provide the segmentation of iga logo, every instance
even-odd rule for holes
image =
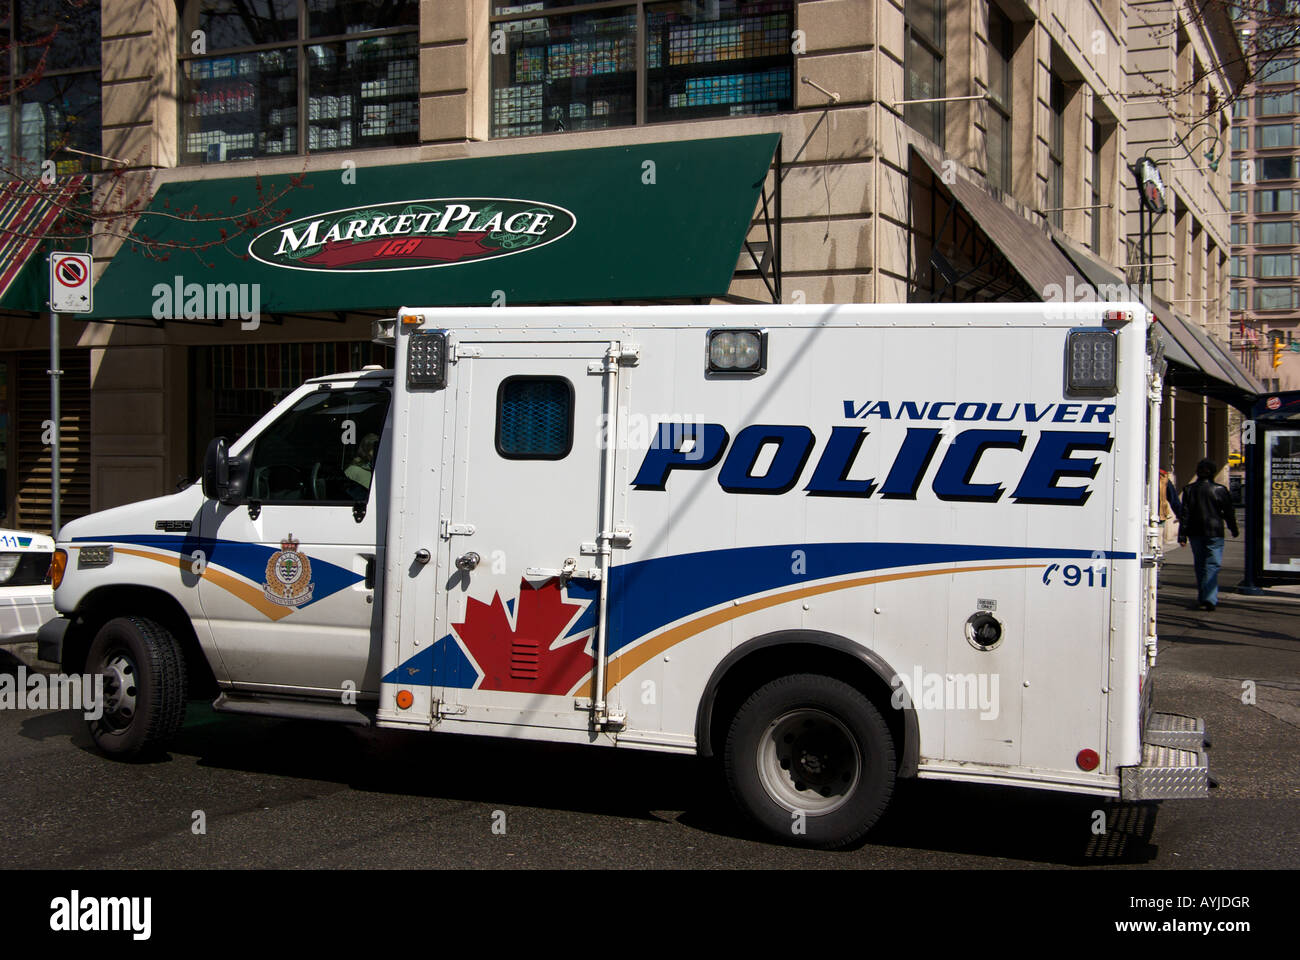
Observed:
[[[501,198],[457,198],[404,201],[332,211],[305,217],[262,232],[249,243],[248,252],[255,259],[270,266],[324,272],[360,272],[418,269],[459,265],[535,250],[566,236],[576,225],[576,215],[564,208],[536,201]]]

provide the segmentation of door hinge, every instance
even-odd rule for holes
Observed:
[[[436,701],[434,713],[438,717],[464,715],[467,707],[463,704],[453,704],[442,701]]]
[[[592,375],[601,375],[612,372],[618,366],[635,366],[639,361],[639,346],[635,344],[630,344],[620,348],[610,348],[603,360],[590,361],[587,368],[588,373]]]
[[[583,542],[580,547],[580,552],[585,555],[609,555],[612,548],[629,548],[632,540],[632,530],[628,527],[616,527],[612,533],[604,533],[600,534],[597,542]]]
[[[469,536],[474,534],[476,530],[475,525],[471,523],[452,523],[449,518],[443,517],[441,520],[441,530],[440,535],[442,539],[449,539],[453,536]]]
[[[470,359],[480,356],[480,349],[474,346],[452,343],[447,346],[448,360],[454,363],[462,359]]]
[[[598,730],[611,731],[618,731],[624,729],[626,725],[626,714],[623,712],[607,711],[603,716],[598,715],[594,716],[594,724]]]

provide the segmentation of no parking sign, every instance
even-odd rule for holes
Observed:
[[[50,307],[53,312],[79,313],[92,311],[92,291],[91,276],[92,258],[90,254],[57,252],[50,255]]]

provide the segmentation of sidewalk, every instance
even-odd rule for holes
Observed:
[[[1175,541],[1165,546],[1165,557],[1161,568],[1159,598],[1163,604],[1167,587],[1177,588],[1186,587],[1191,591],[1184,599],[1188,604],[1195,599],[1195,575],[1190,547],[1179,547]],[[1239,593],[1236,589],[1244,578],[1245,560],[1244,539],[1227,536],[1225,540],[1221,570],[1218,578],[1221,603],[1234,598],[1249,601],[1266,597],[1253,597]],[[1270,599],[1295,599],[1300,601],[1300,584],[1266,588],[1266,596]],[[1296,633],[1300,636],[1300,623]]]
[[[1295,587],[1271,588],[1261,595],[1246,595],[1236,590],[1244,575],[1244,546],[1241,539],[1227,537],[1219,579],[1219,604],[1214,612],[1194,608],[1197,592],[1190,548],[1169,547],[1159,571],[1158,604],[1159,667],[1176,670],[1185,669],[1214,678],[1267,678],[1293,687],[1300,678],[1300,589]]]

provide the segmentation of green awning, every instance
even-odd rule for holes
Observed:
[[[95,287],[93,318],[213,319],[236,316],[255,299],[259,314],[389,310],[405,305],[475,305],[713,297],[726,294],[780,135],[762,135],[320,171],[292,176],[170,182],[160,186],[133,233],[150,243],[123,246]],[[267,205],[269,213],[254,227],[239,219],[246,211]]]

